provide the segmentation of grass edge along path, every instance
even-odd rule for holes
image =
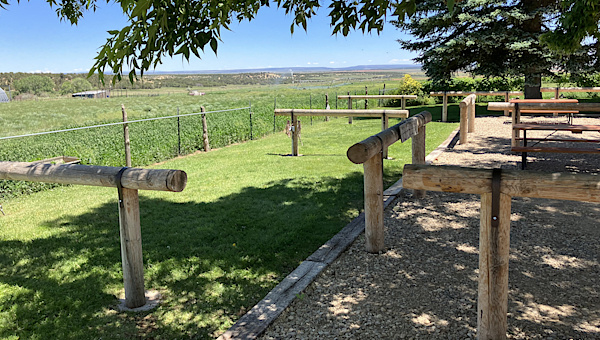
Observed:
[[[114,189],[79,186],[63,187],[8,201],[3,205],[7,216],[0,217],[0,338],[122,339],[135,338],[171,339],[176,338],[208,339],[218,336],[260,300],[302,261],[355,217],[363,207],[362,166],[353,164],[345,158],[347,147],[379,131],[380,120],[355,120],[351,126],[342,119],[334,119],[328,123],[304,127],[300,149],[303,157],[285,157],[290,151],[290,141],[282,132],[259,140],[168,161],[157,167],[185,170],[188,174],[188,187],[181,193],[140,192],[142,235],[146,288],[161,291],[163,303],[153,311],[141,313],[118,313],[116,296],[122,292],[122,280],[116,198]],[[399,178],[403,164],[410,161],[410,143],[392,145],[390,155],[395,159],[385,162],[386,187]],[[428,152],[444,140],[457,124],[430,123],[428,127]]]

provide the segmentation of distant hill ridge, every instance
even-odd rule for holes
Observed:
[[[319,72],[337,72],[386,70],[420,69],[422,65],[410,64],[403,64],[391,65],[360,65],[342,68],[320,67],[287,67],[265,68],[240,69],[222,70],[206,70],[184,71],[147,71],[146,74],[220,74],[243,73],[257,73],[262,72],[281,73],[298,72],[296,73]]]

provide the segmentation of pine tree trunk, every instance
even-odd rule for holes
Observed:
[[[542,99],[541,86],[541,74],[536,74],[530,73],[525,75],[524,98],[527,99]]]

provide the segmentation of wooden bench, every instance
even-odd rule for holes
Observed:
[[[566,131],[579,134],[585,131],[596,131],[600,132],[600,125],[583,125],[561,124],[523,124],[519,123],[512,126],[514,136],[515,132],[523,131],[523,138],[518,137],[514,139],[518,144],[511,147],[511,151],[516,152],[521,152],[522,156],[522,169],[526,169],[527,155],[528,152],[568,153],[593,154],[600,154],[600,148],[583,148],[561,147],[533,146],[527,146],[527,131]],[[596,139],[576,139],[544,138],[531,138],[528,140],[547,141],[572,142],[579,142],[600,143],[600,140]],[[523,142],[523,146],[518,146],[520,140]]]

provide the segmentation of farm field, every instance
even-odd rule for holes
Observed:
[[[210,339],[226,329],[258,301],[305,258],[356,216],[362,207],[362,167],[348,161],[344,153],[349,146],[380,130],[380,121],[356,119],[351,126],[342,118],[304,127],[300,149],[305,156],[295,158],[282,156],[290,152],[290,139],[282,132],[253,141],[168,161],[155,167],[181,169],[188,173],[188,187],[180,193],[140,192],[140,201],[146,287],[162,292],[163,301],[155,311],[141,313],[118,313],[114,307],[123,288],[120,257],[116,190],[92,187],[62,187],[2,202],[7,216],[0,217],[0,278],[0,338],[118,339],[139,338],[167,339],[180,338]],[[386,186],[400,177],[402,165],[410,160],[410,142],[390,147],[390,155],[395,159],[385,162]],[[458,124],[430,123],[428,127],[428,149],[434,149]]]

